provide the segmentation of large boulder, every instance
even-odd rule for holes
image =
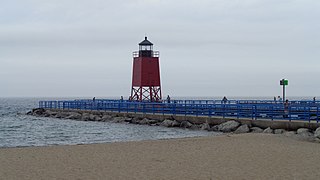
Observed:
[[[148,120],[149,124],[149,125],[153,125],[159,122],[158,120],[154,119],[150,119]]]
[[[315,130],[314,135],[315,137],[320,139],[320,127],[319,127]]]
[[[103,120],[100,120],[106,122],[112,120],[112,116],[110,115],[104,114],[106,115],[103,115],[101,119]]]
[[[132,123],[132,119],[134,118],[131,117],[126,117],[124,121],[128,123]]]
[[[140,122],[139,120],[139,124],[144,125],[150,124],[149,119],[147,118],[142,119]]]
[[[112,122],[117,123],[122,123],[126,121],[126,117],[113,117]]]
[[[251,132],[254,133],[262,133],[263,131],[263,129],[259,127],[254,127],[250,128]]]
[[[68,113],[64,112],[59,112],[53,117],[58,118],[66,118],[70,115]]]
[[[189,127],[191,130],[199,130],[199,125],[193,124]]]
[[[81,119],[81,120],[85,121],[89,121],[90,119],[90,114],[88,113],[83,113]]]
[[[313,135],[308,128],[300,128],[297,130],[297,134],[300,136],[304,137],[308,137],[313,136]]]
[[[65,118],[70,119],[81,119],[82,115],[80,113],[76,112],[70,112],[68,116]]]
[[[99,115],[95,115],[94,120],[95,121],[102,121],[102,117]]]
[[[210,129],[210,125],[208,123],[204,123],[200,125],[200,129],[203,130],[209,130]]]
[[[248,133],[250,130],[247,124],[244,124],[240,126],[233,132],[238,134],[243,133]]]
[[[225,132],[230,132],[236,130],[240,125],[240,123],[236,121],[228,121],[219,125],[218,126],[218,131]]]
[[[173,120],[166,119],[162,122],[161,122],[160,126],[171,127],[173,126]]]
[[[96,115],[92,114],[89,114],[89,120],[91,121],[95,121],[95,119]]]
[[[274,133],[274,130],[269,127],[267,128],[263,131],[263,133],[267,133],[272,134]]]
[[[56,111],[46,110],[46,112],[45,112],[48,116],[49,117],[53,117],[57,115],[59,113]]]
[[[185,128],[190,128],[193,124],[188,121],[183,121],[180,123],[180,127]]]
[[[216,125],[212,126],[212,127],[207,130],[209,131],[218,131],[218,126],[220,125]]]
[[[175,120],[173,120],[172,125],[172,127],[180,127],[180,122],[179,122]]]
[[[139,122],[143,119],[141,119],[138,117],[134,117],[131,119],[131,123],[134,124],[139,124]]]
[[[45,113],[45,109],[43,108],[37,108],[32,110],[32,114],[36,116],[40,116],[44,114]]]

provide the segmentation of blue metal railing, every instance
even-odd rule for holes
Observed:
[[[268,119],[272,120],[276,119],[295,120],[314,121],[318,122],[320,118],[320,101],[290,101],[286,107],[282,102],[255,100],[233,100],[224,102],[220,100],[171,100],[170,102],[164,101],[155,103],[153,102],[141,102],[122,100],[97,99],[96,101],[90,100],[56,101],[39,101],[39,108],[58,109],[67,109],[90,110],[96,110],[116,112],[164,114],[172,115],[199,116],[207,116],[211,117],[214,116],[226,118],[226,117],[235,118],[249,118],[254,120],[259,119]]]

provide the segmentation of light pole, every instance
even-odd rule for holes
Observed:
[[[285,102],[285,86],[288,85],[288,80],[286,79],[281,79],[280,81],[280,85],[284,86],[283,87],[283,102]]]

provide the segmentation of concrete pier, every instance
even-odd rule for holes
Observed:
[[[197,116],[171,115],[161,114],[136,113],[118,112],[103,111],[93,110],[87,110],[55,109],[46,109],[52,112],[61,113],[72,113],[70,112],[82,114],[86,113],[102,117],[104,115],[109,115],[113,117],[118,117],[139,118],[141,119],[146,118],[156,120],[160,122],[166,119],[175,120],[179,122],[187,121],[193,124],[198,125],[206,123],[211,126],[218,125],[225,122],[233,120],[238,122],[241,124],[246,124],[250,127],[259,127],[264,129],[269,127],[273,129],[284,129],[290,131],[295,131],[300,128],[307,128],[313,131],[320,127],[320,124],[315,121],[300,121],[294,120],[296,121],[282,120],[255,120],[243,118],[227,118],[219,117]]]

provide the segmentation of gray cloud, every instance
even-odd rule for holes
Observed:
[[[320,85],[316,85],[319,68],[320,26],[318,22],[320,2],[313,0],[271,0],[267,1],[261,0],[226,1],[222,0],[182,1],[156,0],[86,1],[78,0],[42,1],[38,0],[16,1],[0,1],[0,96],[129,96],[131,79],[132,51],[136,50],[145,33],[161,53],[160,61],[161,65],[163,93],[178,96],[277,96],[282,92],[277,82],[284,77],[289,78],[288,96],[319,96]]]

